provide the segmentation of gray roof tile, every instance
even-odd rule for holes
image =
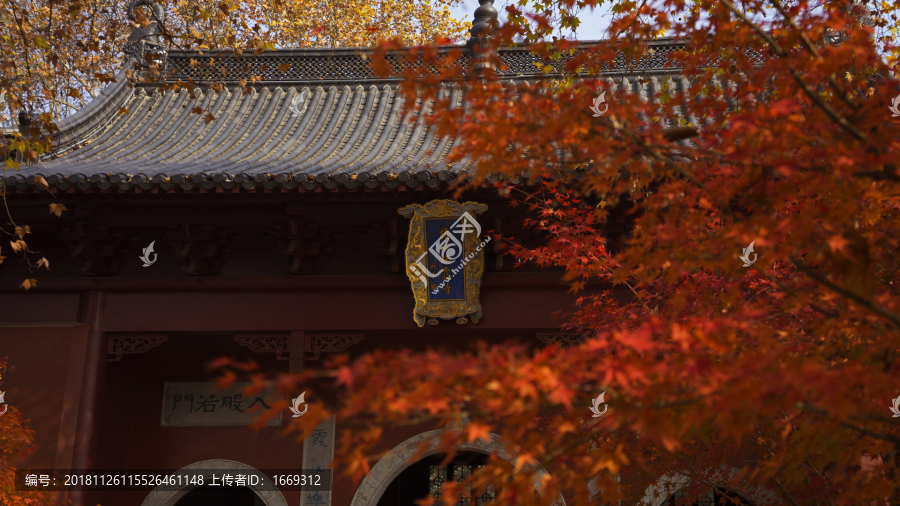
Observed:
[[[10,185],[24,189],[34,181],[30,176],[41,175],[58,188],[117,188],[123,190],[180,187],[185,190],[200,188],[278,188],[354,188],[438,186],[452,182],[460,170],[463,176],[473,169],[468,161],[449,167],[445,159],[459,138],[437,136],[420,118],[410,118],[396,91],[398,79],[374,77],[368,69],[366,50],[347,48],[332,50],[282,50],[244,58],[245,65],[229,65],[226,80],[238,80],[265,64],[269,71],[251,93],[245,95],[240,88],[216,92],[201,83],[212,78],[214,69],[185,67],[187,60],[200,57],[191,53],[172,53],[168,63],[175,73],[168,81],[191,78],[199,84],[192,97],[188,90],[160,92],[154,87],[130,88],[122,72],[102,96],[71,117],[61,120],[56,151],[40,163],[21,167],[17,174],[6,178]],[[682,89],[686,83],[668,63],[668,54],[680,47],[675,41],[652,42],[654,55],[638,62],[639,71],[646,77],[656,75],[669,84]],[[512,86],[537,74],[537,57],[520,48],[501,50],[501,59],[509,66],[500,77]],[[618,90],[639,94],[646,101],[660,92],[660,82],[655,79],[638,84],[634,75],[624,78],[624,63],[617,60],[609,65],[609,77]],[[443,89],[459,107],[462,92],[454,85]],[[301,114],[295,114],[290,105],[296,96],[303,97]],[[288,73],[274,74],[276,65],[291,63]],[[129,115],[118,115],[119,108],[128,109]],[[201,115],[191,112],[196,106],[205,112]],[[207,124],[206,110],[215,118]]]

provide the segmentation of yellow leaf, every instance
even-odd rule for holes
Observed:
[[[35,279],[25,279],[20,286],[20,287],[25,289],[26,291],[33,287],[37,285],[37,280]]]
[[[50,203],[52,204],[49,204],[50,209],[50,213],[52,213],[59,217],[61,216],[62,212],[67,210],[67,209],[64,204]]]
[[[27,245],[22,239],[9,243],[14,251],[15,252],[19,252],[23,250],[23,249],[27,249]]]
[[[30,228],[30,227],[26,225],[27,226],[19,226],[15,227],[15,234],[19,236],[20,239],[24,238],[25,233],[26,234],[31,233]]]
[[[2,255],[0,255],[0,263],[1,265],[3,261],[6,257]]]
[[[118,110],[118,115],[126,115],[130,114],[130,111],[128,109],[121,107]]]
[[[49,190],[49,185],[45,178],[41,176],[35,176],[34,179],[34,183],[48,190]]]
[[[38,259],[37,266],[40,267],[44,267],[49,270],[49,261],[45,258],[42,257],[39,261]]]

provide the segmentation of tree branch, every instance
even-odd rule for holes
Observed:
[[[800,506],[799,504],[781,483],[779,480],[775,479],[774,482],[779,489],[783,498],[789,502],[793,506]]]
[[[790,72],[808,98],[821,108],[830,119],[853,136],[860,141],[866,141],[866,136],[858,129],[852,125],[842,116],[835,111],[826,103],[805,83],[797,70],[791,68]],[[758,26],[752,22],[744,15],[728,0],[720,0],[728,9],[737,15],[739,19],[753,28],[773,49],[778,56],[786,58],[787,54],[770,35],[766,33]]]
[[[873,312],[888,319],[898,327],[900,327],[900,316],[875,305],[869,301],[831,282],[800,263],[796,258],[792,256],[791,261],[797,268],[809,276],[811,279],[848,299],[852,300]]]
[[[725,495],[732,493],[739,496],[742,500],[746,502],[746,506],[758,506],[758,503],[739,490],[734,487],[729,487],[717,484],[708,480],[702,479],[699,482],[707,485]]]
[[[882,434],[871,431],[865,428],[861,427],[845,422],[838,422],[839,425],[860,432],[876,439],[887,441],[892,443],[900,449],[900,438],[889,434]],[[806,411],[814,413],[828,415],[827,411],[823,409],[803,403],[797,403],[797,408]],[[851,416],[850,419],[865,420],[873,420],[880,421],[881,417],[857,416]]]
[[[822,61],[823,58],[818,50],[806,34],[799,27],[791,16],[785,10],[779,0],[771,0],[776,9],[798,33],[803,44],[818,61]],[[859,109],[859,105],[854,103],[840,88],[833,73],[829,75],[829,83],[831,87],[846,104],[853,109]]]

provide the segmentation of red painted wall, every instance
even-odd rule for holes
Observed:
[[[288,362],[275,360],[274,355],[256,354],[236,343],[231,336],[194,335],[190,336],[173,336],[163,345],[144,354],[125,356],[121,362],[109,362],[100,418],[105,437],[99,441],[97,467],[174,470],[200,461],[214,459],[234,460],[258,469],[300,469],[302,465],[302,443],[294,443],[294,436],[283,435],[283,427],[267,427],[256,433],[249,427],[160,427],[164,382],[211,381],[213,377],[205,371],[204,364],[214,358],[227,355],[243,361],[252,357],[268,372],[286,372]],[[139,506],[147,494],[138,492],[106,493],[98,496],[98,502],[104,506]],[[299,492],[283,492],[290,505],[299,504]]]
[[[63,416],[71,413],[77,398],[73,399],[66,388],[70,349],[73,339],[84,338],[86,326],[74,326],[49,328],[45,327],[0,327],[0,355],[9,357],[9,364],[16,369],[4,376],[0,389],[6,392],[5,399],[12,409],[18,410],[31,421],[30,425],[35,434],[36,453],[20,463],[21,467],[34,468],[58,468],[60,458],[65,463],[65,457],[57,454],[59,445],[71,444],[75,431],[64,432],[61,438],[60,429]],[[61,452],[65,454],[66,448],[60,447]]]

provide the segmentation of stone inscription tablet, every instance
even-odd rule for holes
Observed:
[[[305,439],[303,447],[303,469],[320,471],[331,469],[334,457],[335,428],[335,417],[333,416],[323,422]],[[331,506],[331,491],[314,491],[302,490],[300,506]]]
[[[215,382],[165,382],[164,387],[161,426],[166,427],[205,426],[209,427],[220,426],[249,426],[256,417],[271,407],[278,394],[269,391],[249,396],[241,391],[251,383],[235,383],[226,390],[221,390]],[[280,415],[268,421],[267,426],[280,426],[282,422]]]

